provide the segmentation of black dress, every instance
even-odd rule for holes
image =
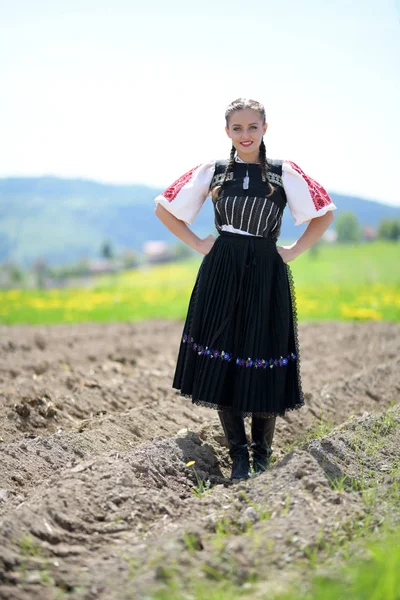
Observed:
[[[214,206],[216,228],[219,234],[210,252],[203,258],[190,299],[179,347],[176,368],[172,385],[180,394],[191,398],[192,403],[220,410],[230,409],[245,416],[283,416],[287,410],[297,409],[305,404],[301,382],[296,300],[292,274],[289,264],[285,264],[276,247],[287,198],[282,179],[283,161],[269,161],[268,181],[275,187],[271,196],[269,184],[262,180],[260,165],[236,162]],[[183,186],[193,184],[193,169],[188,181],[184,176],[157,198],[164,198],[163,204],[172,211],[172,195],[174,200]],[[227,161],[215,161],[206,173],[211,176],[210,190],[221,184]],[[313,207],[322,214],[335,208],[328,196],[323,207]],[[181,206],[187,204],[181,197]]]

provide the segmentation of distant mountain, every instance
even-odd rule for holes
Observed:
[[[51,264],[65,264],[83,257],[92,258],[98,255],[103,241],[109,240],[117,252],[126,248],[140,249],[146,240],[162,240],[173,242],[177,240],[154,215],[154,198],[161,190],[139,185],[111,185],[83,179],[65,179],[54,177],[37,177],[33,178],[0,178],[0,262],[11,260],[26,266],[39,257],[44,258]],[[375,227],[382,218],[400,218],[400,208],[361,198],[331,193],[332,198],[340,211],[354,211],[361,224]],[[194,231],[201,236],[214,232],[212,203],[208,198],[193,226]],[[284,214],[281,235],[281,240],[290,240],[299,236],[305,226],[296,227],[287,208]]]

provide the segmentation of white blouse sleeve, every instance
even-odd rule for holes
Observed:
[[[183,175],[168,187],[168,188],[155,198],[155,203],[160,204],[167,210],[180,220],[184,221],[188,224],[192,224],[205,201],[209,193],[210,186],[215,170],[215,160],[211,160],[192,169]]]
[[[337,208],[324,188],[318,183],[303,172],[300,167],[293,162],[289,161],[283,161],[282,178],[282,182],[286,195],[288,205],[296,226],[308,222],[313,218],[322,216],[329,211],[333,211]]]

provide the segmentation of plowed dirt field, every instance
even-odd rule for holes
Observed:
[[[346,531],[346,523],[362,517],[366,507],[355,494],[338,492],[328,483],[331,475],[358,478],[360,451],[371,473],[385,473],[399,454],[399,411],[395,407],[390,432],[375,415],[400,399],[400,326],[392,323],[321,323],[299,325],[302,379],[307,405],[277,420],[273,465],[267,473],[234,485],[228,480],[230,460],[216,411],[194,405],[170,388],[182,327],[181,322],[151,321],[137,324],[96,324],[0,327],[0,598],[10,600],[73,598],[77,600],[117,600],[149,598],[177,582],[177,594],[163,597],[195,597],[188,581],[226,578],[238,585],[261,578],[247,597],[262,598],[262,580],[268,578],[270,594],[284,586],[292,564],[318,543],[318,536]],[[362,443],[355,448],[354,436],[377,427],[386,440],[371,458]],[[324,438],[312,440],[320,419],[337,427]],[[204,494],[194,493],[192,488],[199,490],[197,477],[209,488]],[[291,446],[308,435],[311,441],[291,450]],[[265,573],[266,559],[272,568]],[[195,468],[185,465],[193,459]]]

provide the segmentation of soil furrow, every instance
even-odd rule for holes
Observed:
[[[176,579],[186,586],[190,578],[228,577],[240,583],[250,580],[265,563],[271,565],[270,579],[286,577],[291,565],[311,552],[320,552],[321,539],[346,539],[355,523],[370,519],[378,524],[383,512],[379,508],[371,519],[359,488],[379,480],[384,490],[398,466],[398,408],[381,417],[367,415],[399,401],[400,377],[400,326],[390,323],[335,323],[301,324],[300,331],[302,377],[307,406],[277,421],[274,449],[275,463],[269,473],[233,486],[227,479],[230,461],[216,410],[197,407],[171,389],[172,374],[183,324],[159,321],[135,324],[96,324],[0,328],[0,531],[0,598],[54,600],[66,595],[77,600],[141,598]],[[290,446],[307,436],[315,439],[289,452]],[[347,422],[342,426],[318,440],[329,428]],[[210,490],[200,495],[199,483]],[[245,421],[250,441],[250,418]],[[362,419],[346,422],[352,414]],[[195,460],[193,468],[185,463]]]
[[[73,598],[106,598],[112,588],[112,599],[144,598],[149,591],[167,583],[173,571],[182,583],[194,576],[205,577],[204,565],[224,576],[231,576],[232,562],[241,564],[241,569],[235,568],[235,581],[239,584],[255,573],[265,559],[273,572],[287,568],[330,539],[345,539],[354,523],[365,521],[369,515],[373,526],[385,515],[382,508],[371,517],[359,491],[368,489],[379,477],[380,487],[389,486],[398,474],[398,444],[400,424],[400,406],[383,416],[370,416],[350,422],[328,435],[294,450],[265,474],[246,482],[225,487],[218,484],[199,499],[191,493],[186,460],[195,458],[200,478],[207,474],[219,478],[218,462],[212,449],[193,433],[174,440],[160,441],[114,456],[85,461],[65,471],[61,482],[55,476],[27,502],[4,518],[0,527],[2,579],[7,586],[18,583],[30,594],[31,587],[27,570],[44,574],[55,588],[75,590]],[[217,534],[222,527],[225,533],[220,539]],[[345,475],[347,483],[339,489]]]

